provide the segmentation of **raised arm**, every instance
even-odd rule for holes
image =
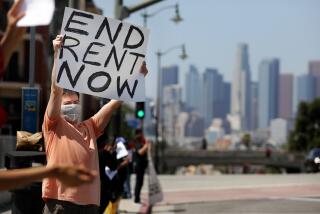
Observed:
[[[105,129],[105,128],[110,120],[113,112],[122,105],[122,101],[116,100],[112,100],[106,104],[92,117],[100,133],[101,132]]]
[[[62,44],[63,38],[63,36],[59,35],[58,34],[55,40],[53,40],[54,56],[54,64],[52,69],[51,86],[51,90],[50,97],[47,108],[47,116],[50,118],[55,118],[59,116],[60,115],[61,103],[62,96],[63,92],[63,89],[57,86],[56,83],[56,75],[58,55],[58,51]]]
[[[4,34],[0,42],[0,46],[2,53],[3,51],[4,63],[4,68],[6,67],[10,60],[11,56],[18,46],[23,37],[25,33],[26,29],[25,27],[17,27],[16,25],[19,20],[26,14],[20,10],[22,3],[23,5],[24,0],[17,0],[10,9],[7,14],[7,26]]]
[[[110,120],[111,117],[113,112],[122,105],[122,101],[114,100],[112,100],[105,105],[92,117],[100,133],[101,132],[105,129],[105,128]],[[144,61],[142,65],[141,64],[140,72],[146,76],[148,72],[148,70]]]

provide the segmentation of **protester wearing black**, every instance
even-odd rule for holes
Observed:
[[[119,200],[123,192],[123,185],[127,175],[126,167],[127,163],[126,159],[126,155],[119,157],[119,152],[117,148],[117,144],[113,140],[106,143],[103,149],[99,151],[99,164],[101,184],[100,212],[98,213],[104,213],[105,210],[109,203],[109,202],[114,203]]]
[[[136,131],[135,142],[135,165],[136,181],[135,190],[134,194],[135,194],[134,202],[137,203],[141,203],[141,199],[140,196],[144,178],[145,171],[147,167],[148,163],[147,150],[148,152],[148,143],[145,139],[143,135],[143,133],[141,129],[137,129]]]

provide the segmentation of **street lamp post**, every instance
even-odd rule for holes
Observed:
[[[152,5],[160,2],[164,0],[146,0],[133,6],[129,7],[123,5],[123,0],[115,0],[115,18],[118,19],[122,20],[128,17],[133,13],[143,9]]]
[[[159,159],[159,152],[157,147],[159,147],[159,122],[160,118],[161,94],[161,83],[162,79],[161,70],[161,57],[174,50],[175,49],[181,48],[182,52],[180,56],[181,59],[186,59],[187,57],[184,45],[180,45],[171,48],[163,52],[159,51],[155,54],[157,54],[158,66],[158,82],[157,93],[156,114],[156,118],[155,116],[156,122],[156,145],[155,164],[157,172],[159,172],[159,165],[158,167]],[[130,14],[140,10],[157,3],[163,0],[147,0],[143,2],[131,7],[127,7],[123,5],[123,0],[115,0],[115,18],[121,20],[128,17]],[[146,28],[147,22],[147,18],[151,17],[155,15],[164,10],[175,7],[175,16],[170,19],[176,23],[178,23],[183,20],[180,15],[179,10],[178,4],[175,5],[169,6],[160,9],[151,14],[147,14],[146,12],[142,15],[144,19],[144,25]]]
[[[160,148],[159,141],[160,143],[159,138],[161,135],[161,140],[163,140],[163,133],[162,124],[163,124],[161,112],[162,102],[161,97],[162,99],[162,87],[161,89],[162,83],[161,60],[161,57],[176,49],[181,49],[182,53],[181,52],[180,58],[183,60],[187,58],[186,50],[184,44],[176,46],[175,46],[166,50],[167,51],[162,52],[159,49],[156,53],[157,57],[158,77],[157,88],[156,109],[156,118],[155,116],[156,121],[155,136],[156,141],[155,154],[155,167],[157,172],[159,172],[159,146]]]
[[[172,5],[161,8],[158,10],[152,13],[148,14],[146,10],[145,11],[145,12],[140,15],[143,17],[144,28],[145,27],[147,26],[147,19],[156,15],[162,11],[172,8],[176,9],[175,10],[175,16],[170,19],[177,24],[182,21],[183,21],[183,20],[180,15],[179,10],[179,5],[177,4],[173,5]]]
[[[125,6],[123,2],[123,0],[115,0],[114,16],[116,20],[117,19],[122,20],[130,16],[130,14],[134,13],[147,7],[160,2],[163,0],[146,0],[133,6],[129,7]],[[121,132],[121,107],[119,107],[116,112],[114,123],[115,131],[114,129],[115,135],[119,135]]]

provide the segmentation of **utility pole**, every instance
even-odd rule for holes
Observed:
[[[143,1],[143,2],[133,6],[129,7],[123,5],[123,0],[115,0],[115,14],[114,14],[116,19],[122,20],[128,17],[133,13],[146,8],[162,1],[164,0],[153,0]]]
[[[151,0],[145,1],[142,3],[141,3],[129,8],[123,5],[123,0],[115,0],[115,2],[114,17],[117,19],[122,20],[128,17],[129,17],[130,14],[136,12],[154,4],[163,1],[161,0]],[[117,111],[116,116],[116,121],[120,121],[118,123],[121,124],[121,120],[120,122],[121,117],[121,109],[120,107]],[[152,205],[149,205],[147,211],[148,214],[150,213],[151,214],[152,212]],[[115,130],[120,130],[120,126],[115,128],[117,129]],[[114,123],[116,126],[117,122]]]
[[[22,87],[22,95],[21,99],[22,111],[21,130],[27,131],[33,133],[38,132],[39,124],[39,119],[40,97],[40,88],[35,86],[35,61],[36,47],[35,43],[36,37],[36,26],[32,26],[30,29],[29,52],[29,77],[28,81],[29,85],[28,87]]]
[[[30,38],[29,55],[29,85],[30,87],[34,87],[34,83],[35,65],[35,51],[36,51],[35,47],[35,43],[36,27],[30,27]]]
[[[121,112],[122,106],[120,106],[116,111],[114,118],[114,122],[113,123],[114,126],[112,131],[114,132],[114,137],[119,137],[121,133]],[[116,19],[121,20],[123,19],[121,13],[122,15],[123,1],[124,0],[115,0],[114,17]]]
[[[153,0],[145,1],[136,5],[129,7],[123,5],[123,0],[115,0],[114,17],[115,19],[122,20],[130,16],[130,14],[138,11],[157,3],[162,1],[164,0]],[[121,130],[121,106],[117,109],[114,122],[114,132],[115,136],[118,136],[120,134]]]

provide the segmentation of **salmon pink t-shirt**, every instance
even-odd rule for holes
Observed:
[[[82,165],[91,170],[94,170],[99,173],[99,165],[98,152],[96,143],[96,139],[100,134],[93,117],[74,126],[66,121],[63,117],[59,116],[56,118],[49,118],[46,111],[42,128],[44,136],[47,159],[47,166],[64,164],[76,166]],[[87,184],[77,187],[67,187],[58,180],[54,178],[48,178],[43,180],[42,191],[42,196],[44,200],[49,199],[54,199],[68,201],[80,205],[100,205],[100,180],[98,175],[91,184]]]

